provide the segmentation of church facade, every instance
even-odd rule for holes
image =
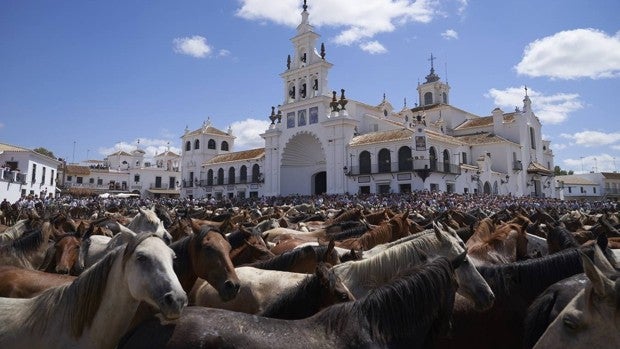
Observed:
[[[293,49],[287,60],[287,69],[279,75],[282,80],[281,101],[277,108],[272,107],[269,126],[261,135],[265,142],[263,148],[235,152],[233,132],[215,129],[208,120],[200,128],[193,131],[186,129],[182,137],[182,196],[196,198],[209,197],[233,197],[359,193],[394,193],[424,190],[464,193],[509,194],[517,196],[538,196],[555,197],[557,191],[553,178],[553,154],[548,141],[542,139],[541,124],[531,108],[532,103],[525,90],[522,107],[508,113],[496,108],[483,117],[450,105],[450,86],[435,73],[432,54],[430,72],[417,87],[419,104],[412,108],[395,109],[385,97],[377,106],[346,98],[345,90],[333,91],[328,84],[328,74],[333,65],[325,59],[325,45],[318,46],[319,36],[309,22],[309,14],[305,5],[295,35],[291,40]]]

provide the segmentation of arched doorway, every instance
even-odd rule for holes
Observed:
[[[491,185],[487,180],[484,184],[483,189],[483,193],[486,194],[491,194]]]
[[[295,194],[306,195],[311,195],[319,192],[323,193],[327,191],[327,182],[325,152],[317,136],[311,133],[303,132],[295,135],[289,139],[284,148],[282,153],[280,171],[280,195],[291,195]]]
[[[324,170],[313,175],[313,189],[312,191],[314,195],[317,195],[326,193],[327,189],[327,180],[326,173]]]

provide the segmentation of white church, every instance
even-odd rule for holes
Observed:
[[[199,129],[191,131],[187,127],[182,137],[182,197],[252,197],[300,194],[304,195],[350,193],[403,193],[419,190],[427,190],[460,193],[511,194],[517,196],[556,197],[557,191],[553,176],[553,154],[548,141],[542,139],[541,122],[532,111],[530,99],[525,88],[522,107],[508,113],[496,107],[490,115],[479,116],[450,105],[450,86],[441,80],[434,70],[432,54],[430,72],[417,87],[419,106],[397,110],[384,98],[379,105],[372,105],[346,98],[345,90],[333,91],[328,87],[328,74],[333,65],[325,59],[325,48],[323,44],[317,49],[318,35],[309,21],[309,14],[304,4],[296,34],[292,39],[293,51],[288,58],[287,69],[280,74],[282,85],[277,109],[272,107],[269,127],[261,135],[265,142],[264,148],[234,152],[234,136],[231,130],[223,131],[214,128],[208,119]]]

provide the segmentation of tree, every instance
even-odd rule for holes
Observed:
[[[39,147],[34,149],[33,150],[33,151],[38,153],[49,157],[53,159],[57,159],[56,158],[52,151],[49,150],[43,147]]]
[[[559,165],[558,167],[557,164],[554,168],[554,175],[558,176],[559,175],[573,175],[574,173],[574,171],[572,170],[568,170],[570,171],[562,170]]]

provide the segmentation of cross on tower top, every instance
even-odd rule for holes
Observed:
[[[433,65],[434,61],[437,57],[434,57],[432,53],[431,53],[429,61],[431,62],[431,69],[435,68],[434,67]]]
[[[308,6],[307,5],[306,0],[304,0],[303,10],[306,11]]]

